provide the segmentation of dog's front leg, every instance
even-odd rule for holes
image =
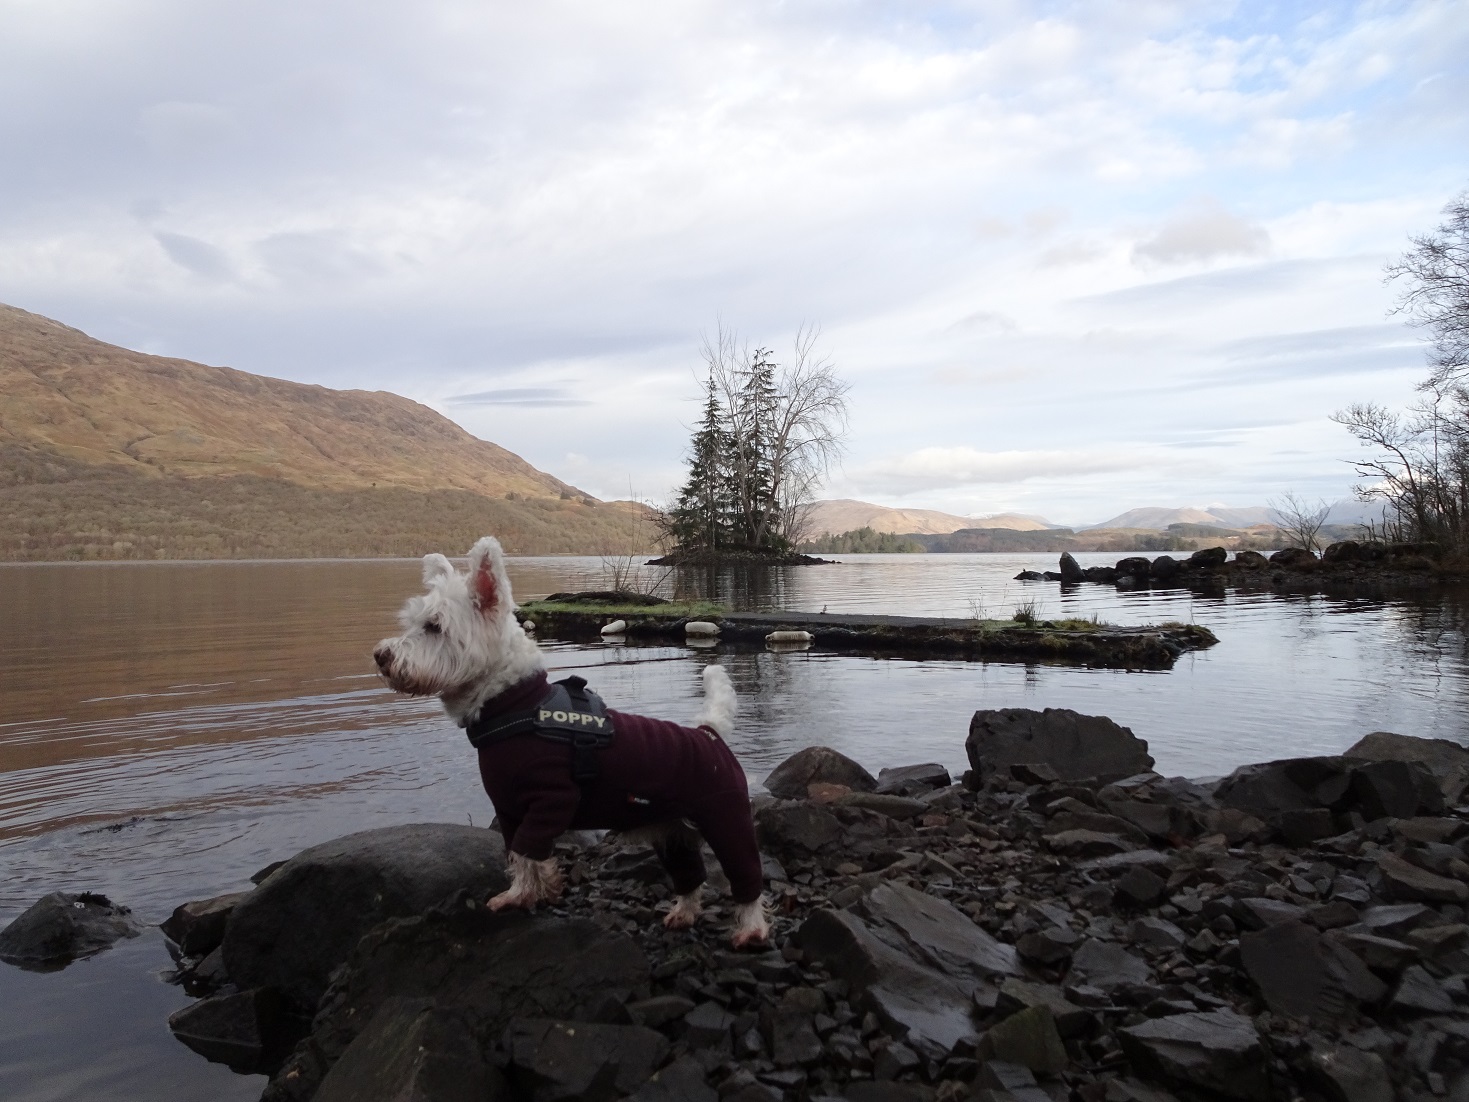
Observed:
[[[487,905],[493,912],[513,907],[531,909],[539,902],[555,903],[562,895],[564,882],[554,857],[538,861],[513,852],[508,855],[511,872],[511,883],[508,889],[490,898]]]

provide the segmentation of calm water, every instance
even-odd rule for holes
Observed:
[[[48,890],[102,890],[156,923],[178,902],[242,888],[253,870],[327,838],[368,827],[423,820],[488,822],[492,814],[462,736],[431,702],[398,699],[371,673],[371,645],[394,630],[395,609],[418,585],[418,562],[353,562],[2,566],[0,579],[0,926]],[[830,744],[873,768],[931,759],[962,769],[968,717],[977,707],[1065,707],[1110,716],[1148,740],[1161,772],[1194,776],[1221,774],[1242,763],[1296,754],[1337,752],[1373,729],[1469,741],[1469,596],[1390,601],[1245,594],[1205,598],[1182,591],[1119,593],[1109,587],[1010,582],[1019,568],[1051,566],[1049,555],[854,556],[841,565],[774,572],[756,583],[714,580],[726,595],[745,605],[811,610],[1006,617],[1021,600],[1039,598],[1042,616],[1098,615],[1117,624],[1194,620],[1215,629],[1222,643],[1163,672],[1135,673],[1037,665],[877,659],[822,654],[545,644],[552,667],[581,670],[614,706],[691,719],[703,664],[719,661],[730,671],[744,708],[734,745],[755,781],[797,747]],[[59,973],[39,975],[0,965],[0,1099],[255,1099],[264,1081],[208,1064],[169,1038],[164,1018],[187,999],[155,976],[170,964],[157,932]],[[597,584],[597,560],[515,559],[510,572],[520,598]]]

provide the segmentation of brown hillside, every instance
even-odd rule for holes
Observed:
[[[149,475],[205,476],[248,475],[282,479],[304,486],[339,489],[391,486],[419,490],[458,489],[502,497],[507,492],[540,499],[581,493],[497,445],[476,438],[431,409],[386,392],[340,391],[180,360],[152,356],[109,345],[52,320],[0,304],[0,443],[97,466],[116,466]]]

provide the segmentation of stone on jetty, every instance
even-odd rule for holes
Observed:
[[[1104,781],[1118,780],[1150,771],[1154,763],[1145,741],[1106,717],[1087,716],[1068,709],[1047,709],[1040,711],[1018,708],[977,711],[972,718],[965,750],[977,777],[983,779],[998,771],[1008,776],[1011,765],[1034,764],[1049,766],[1063,780],[1098,779]]]
[[[333,970],[344,960],[364,934],[388,918],[418,915],[460,889],[470,889],[482,898],[507,887],[503,839],[498,831],[455,824],[411,824],[359,832],[311,847],[286,862],[236,905],[227,925],[222,948],[227,974],[239,988],[270,987],[305,1009],[314,1008]]]
[[[818,783],[846,786],[855,791],[874,791],[877,787],[877,780],[861,765],[837,751],[827,747],[816,746],[806,748],[789,757],[767,776],[764,783],[771,794],[781,799],[803,799],[807,797],[809,784]]]
[[[62,968],[73,961],[103,951],[120,939],[136,937],[144,929],[129,908],[112,903],[106,896],[88,892],[77,894],[55,892],[42,897],[0,932],[0,960],[31,970],[49,971]]]

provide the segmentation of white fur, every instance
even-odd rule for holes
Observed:
[[[398,615],[403,634],[380,641],[373,656],[382,675],[394,689],[414,696],[438,695],[448,715],[461,724],[475,715],[484,703],[546,667],[540,649],[514,619],[515,604],[499,542],[488,536],[477,541],[469,553],[469,569],[461,574],[443,554],[429,554],[423,558],[422,577],[426,592],[407,601]],[[511,886],[488,901],[492,910],[514,907],[528,908],[560,898],[564,884],[554,858],[538,862],[510,853]],[[707,726],[726,739],[733,734],[738,702],[726,671],[716,664],[703,670],[705,700],[697,725]],[[757,902],[739,906],[733,940],[736,947],[768,939],[771,928],[763,895]],[[692,926],[701,910],[699,889],[680,897],[664,921],[670,929]],[[680,827],[671,823],[652,826],[650,836]]]

